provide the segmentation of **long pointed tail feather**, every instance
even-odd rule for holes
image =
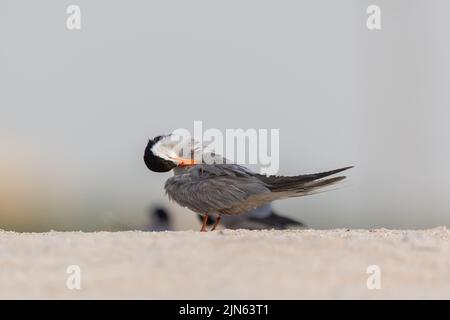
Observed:
[[[306,192],[318,189],[319,188],[333,184],[334,184],[346,178],[342,176],[326,179],[321,179],[323,178],[349,169],[353,167],[352,166],[342,168],[324,172],[311,174],[302,175],[286,177],[287,176],[260,176],[260,179],[267,184],[269,189],[273,192],[284,192],[288,191],[295,192]]]

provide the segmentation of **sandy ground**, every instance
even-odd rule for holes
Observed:
[[[82,298],[207,299],[234,299],[255,298],[259,299],[344,298],[450,298],[450,231],[441,227],[424,231],[376,230],[313,230],[267,231],[225,230],[208,233],[202,233],[190,231],[153,233],[149,232],[110,232],[88,233],[76,232],[58,232],[27,234],[0,231],[0,298],[51,298],[74,299]],[[69,276],[66,272],[69,265],[79,265],[81,274],[81,290],[69,290],[65,282]],[[371,275],[366,273],[369,265],[378,265],[380,272],[381,289],[368,290],[366,281]]]

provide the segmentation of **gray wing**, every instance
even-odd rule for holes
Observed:
[[[266,184],[258,178],[250,171],[244,167],[234,164],[199,164],[180,171],[173,177],[167,180],[165,187],[166,192],[170,198],[179,204],[199,213],[221,212],[227,214],[237,214],[245,212],[261,204],[252,202],[253,197],[271,193]]]

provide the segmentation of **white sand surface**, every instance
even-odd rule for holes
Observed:
[[[374,230],[313,230],[267,231],[227,230],[205,233],[191,231],[154,233],[150,232],[103,232],[93,233],[71,232],[30,233],[0,232],[0,298],[46,298],[79,299],[83,298],[204,299],[236,299],[253,298],[257,299],[348,298],[450,298],[450,231],[443,227],[417,231],[409,231],[378,229]],[[69,265],[79,265],[81,273],[81,290],[69,290],[66,285],[67,275],[66,270]],[[381,289],[368,290],[366,283],[369,276],[366,271],[370,264],[379,266],[381,274]]]

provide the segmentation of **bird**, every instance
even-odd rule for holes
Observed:
[[[307,227],[301,222],[278,214],[273,210],[271,203],[265,204],[244,214],[236,216],[224,216],[221,221],[222,225],[229,229],[246,229],[255,230],[274,229],[281,230],[291,228],[303,228]],[[215,224],[216,220],[213,215],[209,215],[207,226]],[[199,213],[197,216],[201,222],[203,218]]]
[[[143,159],[147,168],[154,172],[168,172],[173,170],[174,175],[165,182],[164,189],[170,200],[174,201],[180,205],[202,215],[202,225],[200,231],[205,233],[209,215],[217,215],[216,221],[210,231],[215,230],[219,224],[223,215],[229,215],[234,216],[243,214],[268,203],[278,200],[303,196],[315,193],[324,187],[333,185],[343,180],[346,176],[340,176],[323,179],[354,167],[350,166],[323,172],[290,176],[267,175],[256,173],[241,165],[233,163],[219,155],[202,153],[200,160],[196,153],[199,149],[199,142],[180,136],[171,134],[157,136],[149,140],[145,148]],[[206,157],[207,161],[203,161]]]

